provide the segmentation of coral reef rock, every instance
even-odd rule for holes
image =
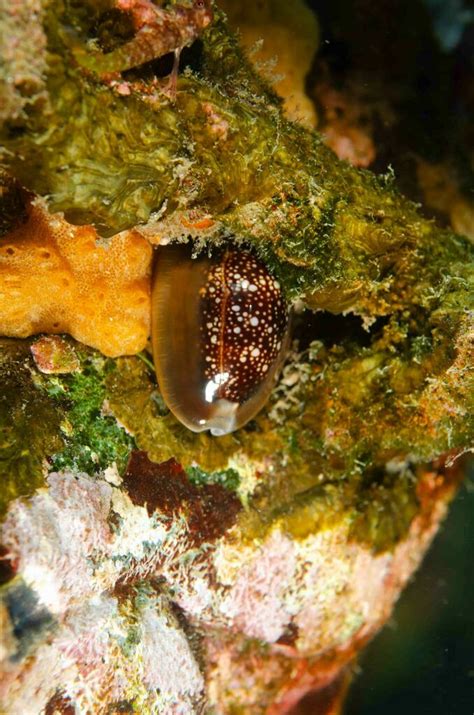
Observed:
[[[47,712],[59,695],[77,712],[105,713],[118,707],[141,712],[227,712],[286,713],[306,692],[328,686],[390,614],[394,602],[431,541],[455,483],[440,473],[424,472],[418,484],[419,511],[406,535],[391,552],[378,553],[351,538],[351,514],[331,527],[301,538],[290,534],[277,519],[264,538],[248,540],[239,499],[220,485],[193,487],[177,462],[151,463],[143,452],[134,452],[123,481],[115,478],[112,466],[96,477],[74,472],[49,473],[46,487],[28,501],[13,501],[2,528],[4,563],[11,566],[0,595],[4,629],[1,699],[3,712],[28,714]]]
[[[378,177],[339,160],[317,133],[287,119],[280,99],[250,63],[216,3],[186,0],[109,0],[0,2],[0,85],[8,100],[0,109],[0,330],[0,411],[0,578],[0,710],[10,715],[139,713],[281,715],[292,712],[303,695],[317,690],[318,715],[336,715],[358,652],[388,619],[397,598],[428,548],[460,480],[461,455],[472,447],[474,430],[472,359],[472,243],[426,218],[399,191],[392,171]],[[190,256],[231,249],[257,257],[292,308],[291,339],[282,374],[260,412],[234,432],[219,437],[187,430],[170,412],[160,391],[147,347],[150,330],[150,290],[153,254],[172,242],[187,242]],[[405,56],[395,41],[397,78],[414,62],[415,51]],[[366,166],[372,153],[354,134],[353,156]],[[300,88],[313,51],[308,49],[294,85]],[[357,128],[363,119],[357,108],[345,118]],[[258,16],[285,3],[259,3]],[[365,57],[373,45],[354,41]]]

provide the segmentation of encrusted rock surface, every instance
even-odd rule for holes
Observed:
[[[398,193],[392,175],[377,177],[339,162],[316,135],[285,119],[278,98],[249,66],[217,7],[214,21],[184,57],[175,89],[166,74],[166,57],[122,72],[99,72],[83,58],[127,46],[136,13],[157,13],[149,0],[68,3],[46,0],[27,18],[15,3],[0,16],[0,29],[16,27],[18,57],[12,60],[10,43],[1,51],[16,80],[9,87],[9,105],[0,116],[1,174],[0,306],[0,370],[1,575],[0,619],[5,635],[1,648],[1,707],[10,715],[46,713],[289,713],[308,690],[321,690],[320,715],[334,714],[339,707],[356,654],[389,617],[393,604],[428,548],[458,483],[457,459],[472,443],[472,247],[467,240],[425,219]],[[173,418],[162,400],[147,350],[152,247],[174,240],[193,240],[196,252],[231,243],[255,251],[276,277],[294,307],[293,344],[281,378],[264,410],[247,426],[222,438],[189,432]],[[174,23],[198,7],[187,1],[167,3],[167,21]],[[33,102],[26,101],[20,74],[31,65]],[[68,335],[23,340],[37,330]],[[172,50],[173,33],[163,26],[163,45]],[[24,42],[31,23],[31,43]]]
[[[436,472],[424,472],[418,483],[420,509],[404,539],[392,551],[379,554],[350,539],[350,511],[340,524],[298,540],[276,520],[265,539],[248,541],[238,499],[220,485],[192,486],[177,463],[152,464],[141,452],[132,454],[124,484],[113,467],[94,477],[71,471],[49,473],[46,486],[27,503],[16,501],[11,505],[2,529],[2,540],[12,574],[1,592],[5,634],[1,695],[6,713],[40,713],[60,693],[80,712],[106,712],[124,702],[141,712],[226,712],[285,713],[306,691],[327,686],[388,617],[399,592],[417,566],[441,519],[455,482]]]

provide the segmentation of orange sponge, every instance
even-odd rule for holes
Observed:
[[[92,226],[74,226],[68,223],[58,214],[49,214],[40,201],[36,200],[29,205],[27,220],[0,240],[0,336],[25,337],[39,332],[54,333],[68,333],[81,342],[98,349],[106,355],[114,357],[138,352],[144,348],[148,338],[150,322],[150,280],[153,248],[134,230],[124,232],[106,240],[99,238]]]

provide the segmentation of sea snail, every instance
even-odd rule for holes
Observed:
[[[243,426],[263,407],[272,389],[285,356],[289,340],[289,326],[288,309],[279,284],[251,252],[234,248],[192,258],[188,246],[170,246],[159,248],[153,283],[152,308],[152,332],[153,354],[159,386],[167,406],[180,421],[194,432],[209,430],[213,436],[225,435]]]

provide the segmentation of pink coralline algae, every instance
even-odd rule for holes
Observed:
[[[419,497],[421,508],[408,533],[393,551],[376,554],[363,545],[350,541],[350,520],[302,539],[290,536],[276,521],[267,536],[249,541],[242,540],[239,499],[219,486],[194,487],[174,459],[159,465],[151,463],[143,452],[133,454],[123,483],[112,465],[100,478],[67,472],[49,474],[47,485],[28,501],[12,501],[2,531],[3,554],[15,567],[2,590],[1,608],[5,637],[2,647],[0,703],[6,713],[38,713],[60,696],[79,712],[107,713],[114,704],[127,703],[143,712],[196,713],[209,706],[217,713],[228,713],[237,704],[247,713],[287,713],[305,691],[328,686],[352,660],[355,652],[385,622],[399,593],[419,562],[442,517],[453,486],[429,472],[420,480]]]

